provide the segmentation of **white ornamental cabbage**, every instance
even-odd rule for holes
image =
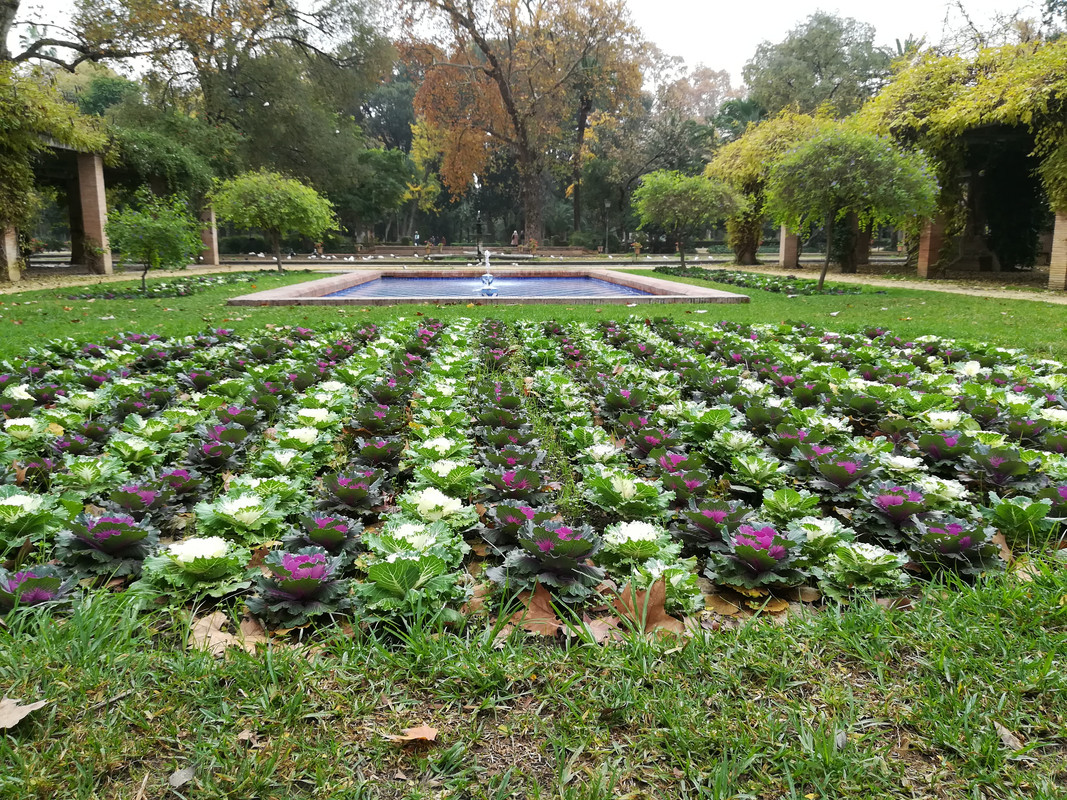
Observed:
[[[298,442],[305,446],[311,446],[318,438],[319,432],[316,428],[310,427],[299,427],[288,430],[284,435],[287,438]]]
[[[168,549],[169,555],[176,561],[183,564],[192,562],[197,559],[213,559],[225,557],[229,548],[228,542],[220,537],[204,537],[188,539],[171,544]]]
[[[3,394],[14,400],[26,401],[35,399],[29,392],[26,385],[13,385],[4,390]]]
[[[450,497],[436,488],[430,487],[412,494],[410,500],[421,517],[430,521],[440,520],[448,517],[462,509],[462,502],[458,499]]]
[[[926,413],[926,418],[929,425],[935,430],[941,431],[954,429],[959,426],[963,418],[963,413],[952,411],[930,411]]]
[[[219,514],[228,517],[241,524],[247,526],[254,525],[263,515],[266,511],[260,498],[256,496],[245,494],[235,498],[227,497],[220,500],[217,509]]]
[[[0,499],[0,520],[11,522],[29,514],[32,514],[40,510],[44,503],[44,497],[39,495],[25,494],[16,494],[9,497]]]
[[[909,457],[887,453],[883,453],[880,459],[882,465],[888,469],[895,472],[913,472],[923,469],[923,460],[918,457]]]
[[[4,424],[4,430],[11,438],[20,441],[25,441],[31,438],[39,432],[39,424],[34,418],[27,417],[6,420]]]
[[[641,521],[619,522],[607,528],[604,534],[604,542],[608,546],[617,548],[630,542],[641,541],[655,541],[665,532],[657,526]]]
[[[1043,408],[1038,414],[1053,426],[1058,428],[1063,427],[1067,427],[1067,410],[1056,408]]]

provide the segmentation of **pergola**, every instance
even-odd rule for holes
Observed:
[[[40,183],[57,186],[66,191],[71,234],[71,264],[84,264],[94,275],[113,275],[113,262],[106,235],[107,212],[106,178],[120,178],[121,170],[106,167],[101,153],[85,152],[49,140],[47,154],[35,163],[35,176]],[[21,279],[16,228],[7,226],[2,232],[3,247],[0,260],[0,280],[17,281]],[[208,265],[219,265],[217,232],[214,211],[208,206],[201,212],[203,249],[200,255],[200,263]]]

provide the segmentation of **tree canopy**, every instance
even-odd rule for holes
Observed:
[[[641,221],[641,228],[662,230],[667,234],[669,242],[677,243],[681,264],[685,267],[685,246],[688,238],[735,212],[742,203],[741,199],[728,185],[714,178],[686,176],[676,171],[662,170],[645,175],[633,195],[634,207]]]
[[[742,71],[749,88],[749,97],[771,113],[791,107],[812,114],[822,105],[827,104],[836,116],[843,117],[855,111],[884,84],[889,75],[892,56],[888,49],[875,45],[875,28],[851,18],[842,18],[823,12],[817,12],[793,29],[781,43],[763,42]]]
[[[924,158],[917,154],[901,151],[890,138],[859,131],[844,125],[835,125],[816,133],[786,154],[772,167],[767,184],[767,210],[777,221],[798,232],[808,232],[815,226],[824,226],[828,243],[827,254],[819,282],[820,290],[830,261],[835,224],[847,217],[858,226],[867,227],[877,224],[904,225],[910,220],[929,217],[934,211],[937,184]],[[854,252],[851,241],[841,249],[846,253]]]
[[[281,250],[281,238],[285,233],[292,232],[314,238],[320,236],[336,224],[332,204],[310,187],[275,172],[263,170],[242,174],[221,183],[211,194],[211,200],[218,217],[244,229],[263,229],[267,234],[279,271],[282,271]]]

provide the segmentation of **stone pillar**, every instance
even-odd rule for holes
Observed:
[[[200,220],[204,223],[201,232],[201,238],[203,245],[199,260],[202,265],[209,266],[218,266],[220,262],[219,255],[216,216],[213,208],[209,206],[200,212]]]
[[[945,219],[940,215],[925,223],[920,236],[917,271],[920,278],[929,278],[931,270],[935,268],[940,257],[945,238]]]
[[[870,262],[870,251],[873,231],[870,227],[864,228],[860,227],[857,233],[855,251],[855,262],[857,266],[868,265]]]
[[[92,153],[77,153],[79,187],[86,252],[86,261],[90,271],[96,274],[109,275],[113,274],[112,260],[105,229],[107,217],[107,209],[101,155]]]
[[[780,233],[780,242],[779,263],[782,268],[789,269],[798,269],[800,265],[799,260],[800,251],[799,242],[799,235],[789,232],[785,226],[781,226]]]
[[[0,228],[0,282],[15,282],[21,280],[21,271],[19,261],[19,255],[17,231],[13,226]]]
[[[68,222],[70,230],[71,253],[70,264],[80,266],[85,264],[85,245],[79,183],[77,179],[70,181],[67,187],[67,200]]]
[[[1049,290],[1067,291],[1067,212],[1061,211],[1056,214],[1049,273]]]

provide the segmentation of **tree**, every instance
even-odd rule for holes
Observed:
[[[670,241],[677,242],[681,265],[685,267],[685,247],[687,239],[736,211],[742,202],[739,197],[727,184],[712,178],[686,176],[678,172],[662,170],[644,175],[632,198],[635,209],[641,221],[641,229],[657,228],[665,231]]]
[[[626,54],[635,50],[637,35],[623,0],[545,0],[535,3],[521,3],[516,0],[404,0],[410,14],[410,27],[416,27],[428,17],[448,33],[444,38],[421,47],[426,72],[415,98],[416,113],[427,125],[441,130],[444,150],[441,171],[442,181],[454,197],[463,194],[496,154],[505,150],[517,166],[527,241],[543,238],[543,181],[550,161],[574,112],[585,65],[596,59],[599,74],[610,77]]]
[[[766,183],[773,165],[796,145],[831,123],[829,119],[784,111],[773,118],[751,127],[739,138],[722,147],[706,170],[706,175],[724,180],[745,196],[748,202],[737,212],[727,219],[727,242],[733,249],[736,263],[743,265],[757,264],[757,254],[766,217]]]
[[[767,116],[766,111],[760,104],[751,98],[732,98],[722,103],[716,116],[714,122],[717,134],[723,142],[731,142],[741,137],[748,129],[750,125],[761,122]]]
[[[221,183],[211,194],[211,201],[219,218],[241,228],[258,228],[266,232],[279,272],[283,271],[281,257],[281,239],[284,234],[292,232],[316,239],[335,225],[333,206],[312,188],[278,173],[263,170],[256,172],[247,172]]]
[[[142,292],[146,291],[146,275],[150,269],[172,269],[186,266],[202,248],[200,233],[201,226],[188,212],[186,199],[179,195],[155,196],[146,188],[137,193],[133,204],[110,216],[107,225],[107,233],[111,246],[125,258],[142,266],[141,278]]]
[[[50,87],[16,74],[13,65],[0,63],[0,144],[0,227],[18,224],[28,210],[27,202],[34,186],[32,160],[35,155],[46,150],[50,139],[73,148],[91,151],[102,151],[106,141],[102,126],[78,113],[76,107],[66,102]]]
[[[749,96],[772,114],[789,107],[811,114],[827,102],[839,118],[855,111],[883,85],[888,76],[892,56],[890,50],[874,45],[874,28],[850,18],[843,19],[824,12],[817,12],[791,31],[783,42],[776,44],[764,41],[742,71],[749,90]]]
[[[787,154],[772,168],[767,186],[767,207],[774,218],[794,231],[807,232],[819,225],[824,225],[828,246],[818,285],[822,288],[831,258],[831,243],[835,242],[835,225],[846,218],[860,226],[882,224],[903,225],[913,220],[928,218],[934,212],[937,184],[924,158],[898,149],[889,138],[850,129],[839,125],[819,132]],[[838,245],[841,258],[851,258],[855,250],[850,231]]]

